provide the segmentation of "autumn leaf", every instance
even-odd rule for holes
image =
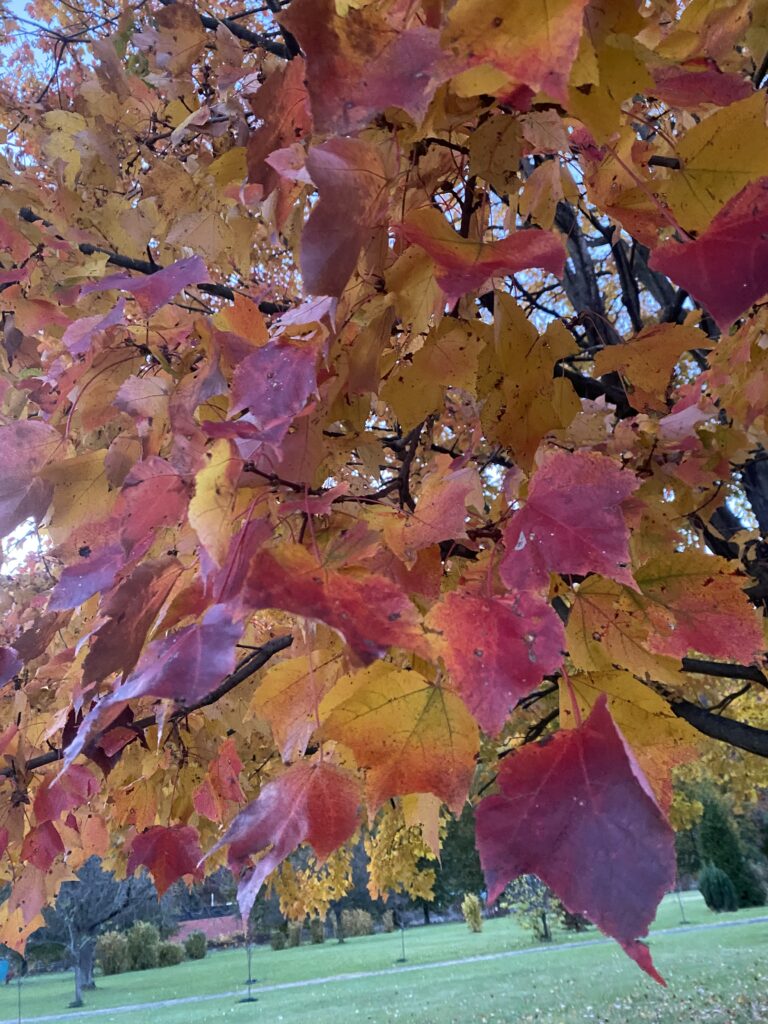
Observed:
[[[716,214],[752,181],[768,175],[768,128],[765,121],[765,95],[758,91],[754,95],[721,108],[689,130],[676,148],[675,155],[681,167],[670,172],[662,187],[667,201],[684,229],[699,232],[705,231]]]
[[[432,208],[412,212],[406,221],[399,226],[399,231],[404,239],[422,248],[435,263],[438,269],[437,281],[445,294],[446,301],[450,306],[463,295],[476,289],[493,275],[512,274],[531,267],[540,267],[556,275],[562,274],[565,253],[562,243],[553,233],[531,229],[517,231],[500,240],[486,243],[463,238],[455,232],[441,215]]]
[[[278,340],[258,349],[240,363],[235,372],[232,387],[231,412],[238,413],[247,408],[248,416],[245,422],[249,431],[246,435],[278,445],[289,429],[291,422],[304,408],[317,387],[316,368],[318,354],[316,348],[309,343],[298,344]],[[205,423],[206,428],[211,429],[211,423]]]
[[[339,650],[317,649],[308,655],[286,659],[270,667],[264,674],[251,700],[250,709],[268,722],[282,758],[287,762],[304,753],[311,737],[318,725],[318,709],[323,698],[336,682],[341,671]]]
[[[251,608],[279,608],[325,622],[343,636],[358,659],[366,664],[383,656],[391,645],[426,653],[428,644],[421,630],[416,608],[401,589],[389,580],[366,573],[350,573],[325,569],[318,565],[307,550],[297,545],[286,545],[280,548],[262,552],[254,559],[245,589],[245,597]]]
[[[584,914],[610,936],[654,979],[664,983],[654,968],[646,946],[639,940],[646,935],[663,895],[675,884],[674,834],[662,814],[645,779],[610,714],[604,696],[597,701],[588,719],[576,729],[560,733],[548,742],[522,748],[502,764],[497,778],[501,793],[485,798],[477,807],[477,843],[491,901],[496,899],[510,880],[522,874],[536,874],[551,888],[571,912]]]
[[[314,119],[320,130],[351,133],[365,125],[373,115],[389,107],[403,108],[418,121],[425,113],[435,87],[461,65],[451,61],[440,47],[438,30],[418,24],[399,32],[375,6],[352,6],[343,17],[333,0],[295,0],[278,18],[300,41],[308,61],[308,85]],[[357,44],[362,34],[370,40],[365,51]]]
[[[237,478],[242,470],[243,462],[235,456],[231,442],[222,439],[215,442],[207,455],[207,465],[197,473],[195,480],[195,493],[190,502],[188,519],[208,554],[218,567],[223,563],[231,540]]]
[[[243,769],[243,765],[237,752],[234,739],[230,737],[222,743],[218,753],[212,760],[205,778],[193,795],[193,803],[196,811],[214,821],[222,821],[229,804],[241,805],[246,800],[240,784],[239,777]]]
[[[61,435],[50,425],[34,420],[23,420],[0,427],[0,536],[5,536],[29,516],[39,520],[47,509],[51,495],[50,486],[36,476],[62,445]]]
[[[352,750],[358,765],[365,772],[367,803],[372,813],[388,798],[409,793],[434,793],[459,814],[467,797],[479,744],[477,726],[460,698],[446,688],[431,683],[415,670],[404,671],[380,661],[352,675],[342,678],[324,698],[319,710],[323,735],[339,741]]]
[[[127,872],[132,875],[138,867],[143,866],[149,870],[159,895],[163,894],[174,882],[185,876],[199,879],[202,875],[199,865],[203,855],[199,842],[197,830],[190,826],[154,826],[135,836],[131,842],[127,865]]]
[[[263,853],[256,865],[241,881],[238,890],[238,901],[242,916],[247,919],[257,896],[267,876],[304,841],[310,843],[321,862],[350,837],[358,826],[360,798],[358,783],[352,775],[331,764],[322,761],[315,764],[304,762],[297,763],[276,779],[263,787],[257,798],[238,814],[212,852],[222,845],[229,845],[229,861],[234,871],[240,875],[252,854]]]
[[[99,791],[99,783],[89,769],[81,765],[71,765],[65,772],[57,776],[53,774],[48,775],[36,792],[33,807],[35,818],[39,824],[49,821],[57,821],[63,814],[76,808],[89,801]]]
[[[700,757],[701,738],[690,725],[676,715],[668,703],[652,689],[627,672],[619,671],[573,673],[560,689],[560,722],[562,727],[573,727],[575,723],[573,702],[575,697],[579,711],[585,719],[604,693],[607,698],[607,705],[612,717],[631,749],[653,789],[658,803],[666,813],[669,809],[673,794],[672,769]]]
[[[81,296],[105,290],[126,290],[135,297],[144,315],[149,316],[169,302],[182,290],[190,286],[210,282],[210,277],[203,261],[198,255],[179,261],[148,276],[137,278],[127,274],[115,274],[85,285],[81,290]]]
[[[629,534],[620,505],[641,485],[639,480],[610,459],[597,453],[576,452],[571,454],[555,451],[547,454],[532,477],[524,509],[514,515],[505,532],[506,556],[500,567],[500,574],[506,586],[512,590],[538,587],[547,590],[550,572],[577,574],[596,572],[632,587],[636,586],[630,571]]]
[[[459,460],[451,461],[447,456],[444,461],[437,461],[434,471],[428,476],[422,487],[414,510],[384,524],[384,534],[391,549],[406,563],[413,564],[420,549],[449,538],[457,539],[467,537],[467,507],[479,508],[482,504],[481,483],[476,467],[456,464]]]
[[[653,253],[651,265],[690,292],[710,313],[724,332],[752,304],[768,292],[768,273],[766,269],[768,213],[768,176],[747,185],[722,208],[705,231],[693,240],[682,244],[670,241],[658,247]]]
[[[556,364],[575,353],[576,347],[571,337],[560,322],[552,322],[542,335],[524,315],[522,310],[510,295],[496,291],[494,295],[494,342],[483,350],[477,390],[486,397],[480,414],[483,427],[487,434],[497,442],[510,448],[523,468],[529,469],[542,439],[550,432],[567,427],[580,410],[580,404],[570,385],[565,380],[553,378]]]
[[[47,872],[58,856],[64,853],[65,848],[59,832],[50,820],[41,823],[31,830],[25,837],[21,850],[21,857],[42,872]]]
[[[333,139],[309,150],[306,163],[307,170],[318,190],[319,199],[302,233],[301,250],[301,268],[308,292],[317,295],[339,296],[355,268],[360,251],[373,230],[384,218],[388,198],[386,186],[387,176],[381,153],[369,143],[356,139]]]
[[[757,617],[743,591],[743,581],[727,562],[696,551],[687,551],[652,560],[637,572],[637,581],[643,593],[649,600],[647,611],[652,627],[648,642],[651,650],[675,657],[682,657],[692,650],[717,658],[759,660],[765,647],[764,635]]]
[[[635,337],[621,345],[606,347],[595,355],[595,369],[601,375],[618,371],[631,385],[629,396],[633,407],[639,410],[656,410],[664,412],[668,410],[667,394],[673,370],[683,353],[690,351],[706,350],[712,347],[711,341],[700,329],[673,324],[659,324],[644,329]],[[665,247],[661,247],[653,256],[651,262],[655,263],[658,255]]]
[[[459,692],[483,729],[493,735],[498,734],[515,704],[537,686],[543,677],[556,669],[561,663],[564,644],[562,625],[554,610],[542,600],[526,592],[507,597],[486,597],[458,590],[448,594],[432,608],[426,619],[426,626],[439,634],[437,648],[446,665]]]
[[[492,4],[478,0],[459,0],[450,11],[444,37],[444,44],[464,50],[467,46],[478,63],[488,62],[505,72],[515,85],[524,84],[530,94],[542,91],[557,100],[565,100],[569,72],[576,56],[583,27],[583,14],[587,0],[549,0],[543,11],[533,0],[493,0]],[[511,84],[507,91],[512,92]]]

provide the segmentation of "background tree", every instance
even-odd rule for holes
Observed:
[[[676,868],[669,814],[674,769],[686,763],[726,769],[738,798],[768,783],[764,612],[768,604],[768,425],[765,418],[768,177],[764,11],[759,0],[518,3],[294,0],[251,11],[226,0],[209,4],[34,1],[25,13],[0,5],[6,43],[0,87],[0,534],[11,538],[0,638],[0,843],[3,877],[14,883],[0,937],[21,947],[60,887],[95,853],[130,873],[146,866],[159,890],[230,864],[245,919],[266,882],[299,913],[295,892],[326,906],[351,886],[350,847],[361,832],[369,850],[371,889],[429,899],[444,817],[474,805],[480,858],[490,901],[517,875],[536,875],[573,911],[584,911],[656,978],[643,938]]]
[[[703,813],[698,829],[698,839],[701,862],[711,863],[728,875],[734,887],[739,907],[761,906],[765,901],[765,893],[754,871],[744,855],[739,836],[724,801],[711,792],[703,797]]]
[[[63,882],[54,905],[44,910],[45,926],[35,937],[38,941],[61,941],[66,947],[73,965],[75,991],[72,1007],[83,1006],[83,991],[95,988],[94,975],[95,950],[97,938],[103,931],[127,927],[134,921],[147,916],[157,916],[159,911],[156,892],[149,878],[145,874],[119,881],[110,873],[101,868],[98,858],[92,857],[78,870],[75,881]]]

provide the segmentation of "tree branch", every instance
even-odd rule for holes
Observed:
[[[749,666],[685,657],[682,660],[682,666],[685,671],[700,674],[704,674],[726,679],[741,680],[746,680],[757,683],[768,688],[768,677],[756,666]]]
[[[237,21],[227,18],[220,19],[208,14],[199,14],[201,23],[204,27],[215,31],[219,25],[224,25],[237,38],[254,46],[260,47],[277,56],[287,60],[291,59],[293,55],[287,45],[273,41],[263,34],[254,32],[244,27]],[[168,7],[175,5],[176,0],[159,0],[162,5]]]
[[[191,705],[179,708],[170,715],[169,722],[175,722],[186,717],[195,711],[213,705],[262,667],[276,654],[290,647],[293,642],[293,636],[289,634],[284,636],[274,638],[252,652],[242,660],[232,673],[225,678],[220,685],[203,699]],[[62,760],[65,754],[65,748],[57,748],[30,759],[24,764],[25,770],[34,770]],[[133,722],[130,728],[139,732],[157,724],[157,716],[153,714]],[[0,778],[14,776],[14,767],[0,769]],[[95,742],[99,738],[98,734],[91,742]]]
[[[717,714],[683,699],[666,694],[667,699],[674,714],[684,720],[702,734],[747,752],[768,758],[768,730],[759,729],[746,723]]]
[[[151,261],[132,258],[91,243],[79,243],[77,247],[80,252],[85,255],[103,254],[107,256],[107,263],[122,269],[131,270],[147,275],[151,275],[164,269],[163,265]],[[222,284],[202,283],[196,286],[202,292],[231,301],[234,301],[235,293],[233,289]],[[19,218],[29,223],[42,222],[43,226],[51,227],[53,222],[47,221],[28,207],[22,207],[19,211]],[[279,315],[287,310],[287,305],[264,301],[258,303],[259,310],[267,316]]]

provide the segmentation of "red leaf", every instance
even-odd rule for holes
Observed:
[[[253,610],[271,608],[280,609],[324,622],[342,634],[360,661],[366,664],[384,656],[390,647],[396,646],[428,655],[426,640],[420,628],[417,611],[405,593],[393,581],[366,573],[350,574],[321,567],[307,550],[297,545],[289,545],[273,551],[262,550],[253,560],[244,593],[246,605]]]
[[[248,876],[241,882],[238,891],[238,900],[243,917],[247,919],[257,895],[267,876],[303,842],[310,842],[319,860],[324,860],[353,834],[359,822],[360,790],[357,780],[346,771],[324,762],[313,764],[301,762],[292,766],[280,777],[264,786],[256,799],[237,815],[222,839],[213,849],[228,843],[230,863],[236,873],[241,872],[251,854],[264,853]]]
[[[23,663],[18,654],[12,647],[2,646],[0,649],[0,686],[4,685],[14,677],[23,667]]]
[[[94,335],[110,327],[124,324],[124,308],[125,300],[121,297],[113,308],[107,313],[80,319],[72,322],[63,335],[62,342],[68,349],[72,355],[84,355],[90,347]]]
[[[125,675],[132,671],[138,660],[148,632],[182,570],[180,563],[172,556],[141,562],[130,575],[120,581],[113,591],[103,598],[98,614],[106,619],[90,636],[90,648],[83,663],[83,682],[87,683],[100,680],[118,670]]]
[[[273,341],[254,352],[240,363],[235,372],[232,386],[230,412],[233,416],[245,409],[250,410],[247,419],[249,437],[259,437],[272,444],[280,444],[294,419],[302,411],[317,388],[317,349],[311,344]]]
[[[456,589],[431,609],[426,621],[427,626],[441,633],[440,653],[462,697],[483,729],[491,735],[500,732],[513,706],[540,683],[543,676],[554,671],[561,664],[564,639],[562,623],[550,605],[528,592],[522,592],[513,597],[487,598]]]
[[[387,210],[387,177],[378,146],[358,139],[334,138],[309,150],[306,163],[307,169],[318,189],[319,198],[303,230],[301,242],[301,268],[307,292],[315,295],[340,296],[355,268],[361,250],[373,228],[382,222]]]
[[[522,874],[533,873],[552,889],[570,911],[587,915],[604,933],[616,939],[633,959],[656,980],[664,982],[654,970],[647,948],[637,940],[646,935],[662,896],[675,884],[674,836],[627,744],[609,714],[605,695],[601,695],[587,720],[575,730],[558,732],[551,741],[521,748],[502,764],[498,777],[501,793],[482,800],[477,809],[477,843],[491,901],[496,899],[510,880]]]
[[[233,739],[229,738],[223,742],[217,756],[212,760],[206,777],[193,795],[193,802],[197,812],[214,821],[221,821],[227,802],[240,804],[244,802],[245,796],[240,785],[239,776],[243,768]]]
[[[415,212],[398,228],[403,237],[426,251],[438,267],[437,282],[445,294],[447,303],[453,304],[463,295],[478,288],[491,276],[497,274],[512,274],[528,268],[542,268],[557,276],[562,276],[565,258],[565,250],[561,239],[552,232],[535,229],[517,231],[500,240],[486,243],[465,239],[455,232],[438,212],[430,209]]]
[[[306,67],[303,59],[299,56],[273,70],[258,90],[249,99],[252,113],[262,124],[249,134],[247,148],[248,182],[262,184],[266,198],[279,183],[279,176],[266,159],[276,151],[299,141],[311,132],[312,121],[309,112],[308,96],[305,83]]]
[[[39,519],[46,510],[51,494],[49,485],[36,479],[36,475],[46,464],[63,442],[61,435],[52,427],[38,420],[21,420],[0,427],[0,537],[4,537],[29,516]]]
[[[109,587],[125,561],[125,554],[121,545],[117,542],[92,552],[87,546],[81,550],[80,561],[64,568],[49,600],[48,609],[56,611],[75,608],[82,604],[95,594]]]
[[[94,292],[113,289],[127,291],[135,297],[145,316],[150,316],[173,298],[180,291],[190,286],[210,282],[210,277],[201,256],[193,256],[176,262],[153,274],[142,277],[133,277],[128,274],[115,274],[87,284],[81,290],[81,297]]]
[[[58,776],[52,774],[47,776],[36,793],[34,801],[34,812],[37,822],[56,821],[65,813],[85,804],[98,792],[100,787],[97,780],[85,766],[72,765]]]
[[[389,107],[403,108],[417,121],[422,119],[437,86],[464,66],[441,50],[438,30],[421,26],[404,30],[400,24],[389,26],[380,13],[380,5],[350,10],[343,16],[338,15],[334,0],[294,0],[288,9],[280,13],[278,20],[296,36],[307,56],[307,77],[313,116],[317,127],[323,132],[349,134],[365,126],[373,116]],[[363,47],[358,44],[363,37],[367,41]]]
[[[576,574],[597,573],[637,589],[629,568],[629,534],[621,509],[622,502],[638,488],[640,483],[632,473],[624,470],[613,460],[598,453],[557,451],[549,454],[533,475],[524,509],[515,514],[505,532],[506,556],[500,567],[501,578],[510,590],[549,586],[549,572]]]
[[[182,522],[188,503],[189,492],[183,479],[167,461],[156,456],[151,456],[133,465],[124,482],[111,521],[115,532],[119,534],[126,555],[136,556],[148,547],[157,529]]]
[[[175,825],[171,827],[153,826],[133,839],[127,864],[127,874],[133,874],[138,866],[145,866],[151,874],[159,895],[163,894],[173,883],[184,876],[190,875],[197,879],[202,878],[202,871],[198,866],[203,857],[199,842],[199,835],[196,829],[190,826]]]
[[[30,831],[25,837],[21,850],[21,859],[33,865],[43,872],[47,872],[59,855],[64,853],[65,847],[60,835],[52,822],[46,821]]]
[[[171,699],[183,705],[193,704],[207,696],[235,668],[235,645],[242,634],[243,626],[233,618],[231,607],[216,604],[208,610],[201,623],[185,627],[170,635],[154,641],[147,647],[135,670],[123,685],[101,703],[104,707],[115,702],[146,696]]]
[[[719,106],[728,106],[732,103],[750,96],[754,91],[754,86],[750,80],[734,73],[723,73],[715,67],[701,69],[684,65],[659,67],[650,70],[655,84],[655,95],[669,105],[684,108],[696,107],[708,103]]]
[[[768,177],[749,184],[723,207],[703,234],[694,240],[683,243],[670,241],[655,249],[650,262],[652,268],[667,275],[706,308],[723,331],[753,303],[768,292]]]

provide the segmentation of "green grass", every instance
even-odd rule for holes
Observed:
[[[583,945],[597,936],[593,929],[583,937],[557,933],[555,942],[569,942],[565,950],[533,951],[530,936],[507,917],[486,922],[482,934],[472,935],[461,924],[412,929],[406,933],[407,969],[420,964],[523,949],[527,955],[361,979],[348,979],[309,987],[261,993],[257,1005],[238,1004],[232,996],[171,1007],[71,1018],[71,1024],[142,1024],[149,1020],[170,1024],[210,1024],[227,1021],[237,1024],[263,1020],[275,1024],[345,1024],[349,1021],[424,1024],[623,1024],[633,1021],[654,1024],[747,1024],[768,1019],[768,924],[746,925],[666,936],[657,931],[680,925],[681,915],[676,897],[666,898],[660,909],[652,939],[654,960],[670,984],[666,991],[648,980],[614,945]],[[211,954],[206,960],[163,969],[98,979],[98,990],[87,994],[87,1010],[242,990],[246,972],[245,953],[241,950]],[[276,952],[260,948],[253,953],[253,972],[262,984],[273,984],[364,971],[391,970],[400,954],[399,934],[383,935]],[[69,975],[49,975],[22,982],[22,1019],[66,1012],[73,985]],[[691,924],[739,920],[764,913],[760,910],[713,916],[697,896],[684,897],[685,915]],[[0,990],[0,1020],[16,1020],[16,993],[12,986]]]

